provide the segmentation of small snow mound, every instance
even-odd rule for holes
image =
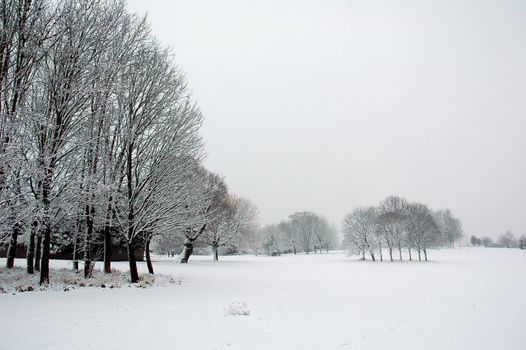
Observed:
[[[236,301],[238,302],[232,302],[226,309],[226,313],[230,315],[243,315],[247,316],[251,314],[246,303],[241,301]]]

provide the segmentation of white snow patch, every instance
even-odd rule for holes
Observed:
[[[171,283],[165,288],[78,288],[67,293],[50,291],[36,293],[0,294],[0,349],[47,349],[60,350],[105,348],[135,350],[148,348],[205,350],[218,349],[241,350],[295,349],[308,350],[361,349],[420,350],[424,349],[475,350],[496,349],[523,350],[526,343],[525,321],[526,305],[526,252],[516,249],[462,248],[429,252],[430,262],[364,262],[340,252],[279,257],[247,256],[220,257],[220,262],[213,262],[210,257],[191,257],[189,264],[177,264],[173,258],[155,258],[154,267],[159,274],[181,277],[184,284]],[[245,302],[250,310],[250,316],[225,316],[225,308],[236,300]],[[51,261],[52,268],[58,269],[70,266],[66,261]],[[127,262],[117,262],[112,267],[127,272]],[[147,273],[146,263],[139,263],[139,272]],[[15,263],[23,269],[25,262],[21,259]],[[0,259],[0,265],[5,266],[5,259]],[[52,283],[58,276],[51,274]]]

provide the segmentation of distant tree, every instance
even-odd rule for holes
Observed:
[[[317,218],[314,223],[315,228],[314,233],[314,252],[316,253],[317,249],[321,253],[323,249],[328,252],[334,245],[337,239],[337,233],[335,229],[329,224],[326,218],[317,215]]]
[[[493,244],[493,240],[489,237],[486,236],[482,238],[481,242],[484,247],[491,247]]]
[[[450,247],[454,247],[455,242],[459,241],[463,236],[462,227],[460,220],[454,217],[449,209],[442,210],[434,211],[433,216],[438,226],[441,236],[444,245]]]
[[[431,248],[440,246],[440,233],[437,225],[434,220],[431,210],[426,205],[419,203],[411,203],[408,207],[408,234],[412,237],[411,239],[418,254],[419,260],[421,260],[421,253],[423,251],[426,262],[428,259],[427,252],[428,248]]]
[[[285,235],[286,245],[286,251],[290,250],[295,256],[299,250],[299,244],[300,234],[296,226],[292,224],[293,223],[289,220],[285,221],[282,221],[278,224],[279,228]]]
[[[480,246],[482,243],[481,239],[477,238],[476,236],[472,235],[470,239],[470,242],[472,246]]]
[[[526,249],[526,235],[525,237],[524,235],[520,237],[519,242],[519,248],[523,250]]]
[[[255,233],[257,229],[257,208],[249,200],[231,195],[227,195],[220,205],[220,211],[215,220],[208,224],[206,229],[201,238],[204,243],[212,248],[213,256],[213,260],[217,261],[219,257],[219,248],[229,246],[238,247],[248,242],[255,237]]]
[[[287,235],[285,231],[283,230],[282,225],[276,224],[272,224],[264,227],[260,230],[261,241],[261,245],[263,249],[267,254],[271,256],[280,255],[286,251],[288,243]]]
[[[366,253],[370,255],[372,260],[375,261],[375,251],[377,247],[376,239],[377,223],[377,210],[373,207],[360,207],[345,216],[342,225],[342,231],[344,235],[343,245],[352,253],[360,253],[364,261],[366,258]]]
[[[402,247],[406,238],[405,222],[407,219],[407,214],[408,202],[403,198],[396,196],[389,196],[380,203],[377,218],[378,228],[385,242],[386,242],[389,253],[390,260],[393,261],[393,249],[396,248],[399,253],[399,260],[402,260]]]
[[[518,243],[516,238],[510,230],[509,230],[499,237],[498,242],[500,246],[507,248],[514,248],[518,246]]]
[[[180,263],[187,263],[193,253],[195,243],[201,238],[208,226],[217,221],[219,216],[222,215],[223,205],[225,199],[228,195],[228,189],[224,179],[220,176],[203,168],[197,168],[194,176],[198,181],[195,190],[199,200],[187,203],[188,206],[194,207],[193,211],[200,214],[194,216],[197,220],[189,224],[182,230],[184,242],[182,251],[179,255],[178,259]]]
[[[318,228],[318,221],[319,219],[315,213],[309,212],[297,212],[289,216],[290,225],[289,228],[296,234],[299,241],[299,245],[302,250],[307,254],[313,249],[315,236],[315,233]]]

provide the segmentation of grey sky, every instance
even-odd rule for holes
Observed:
[[[206,143],[207,167],[223,175],[233,192],[251,199],[259,207],[261,223],[278,221],[299,210],[309,210],[322,214],[339,226],[343,215],[355,207],[376,204],[387,195],[398,194],[412,201],[421,201],[436,209],[448,207],[463,221],[466,234],[497,236],[509,228],[517,235],[526,234],[526,1],[436,0],[395,1],[391,0],[333,1],[312,0],[218,1],[129,0],[130,10],[143,14],[147,11],[153,31],[162,43],[174,49],[178,65],[183,69],[206,119],[202,132]]]

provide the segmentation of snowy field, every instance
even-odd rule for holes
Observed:
[[[208,257],[192,257],[190,265],[183,265],[161,258],[155,263],[156,272],[182,279],[182,284],[144,289],[136,288],[111,289],[83,288],[67,292],[50,291],[0,295],[0,349],[228,349],[232,350],[275,349],[526,349],[526,252],[515,249],[460,248],[452,250],[431,251],[431,262],[376,263],[359,261],[340,252],[320,255],[269,257],[240,256],[223,258],[216,264]],[[227,309],[235,302],[245,302],[250,315],[232,315]],[[66,262],[52,261],[52,268],[65,267]],[[115,263],[115,268],[126,269],[125,263]],[[146,265],[140,265],[142,272],[146,271]],[[23,259],[16,262],[23,266]]]

